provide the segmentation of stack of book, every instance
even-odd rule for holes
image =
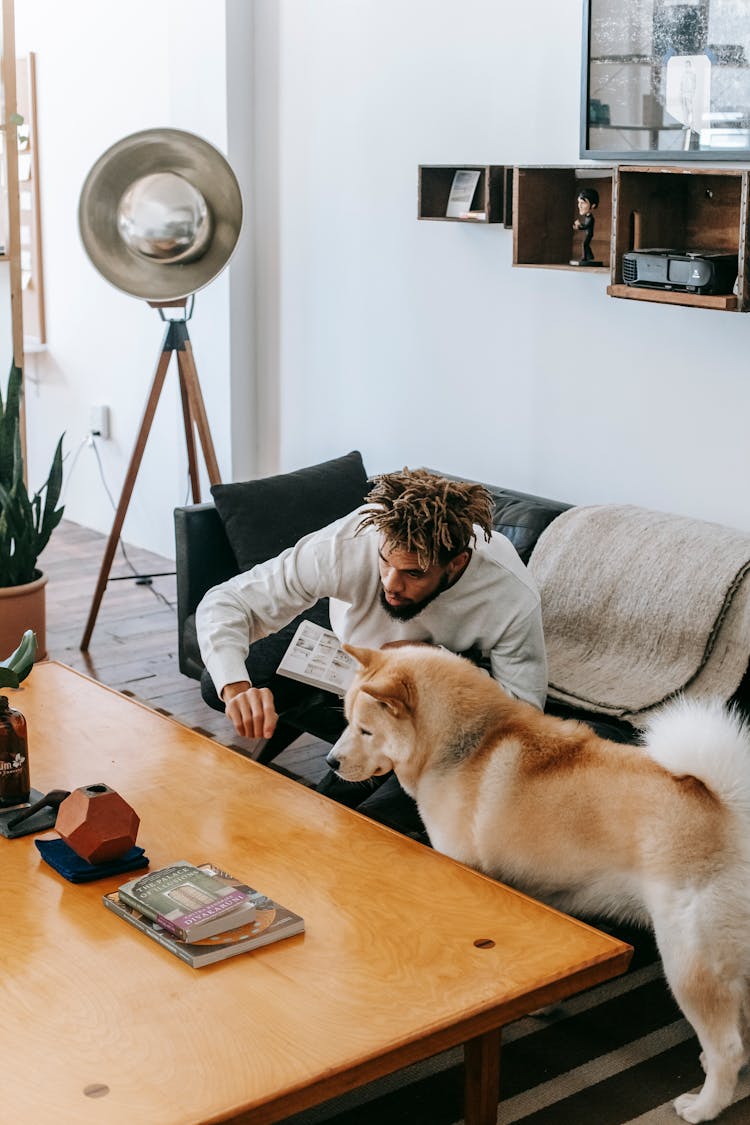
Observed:
[[[259,947],[304,931],[304,922],[301,917],[211,864],[197,865],[181,860],[165,868],[158,869],[124,884],[116,891],[102,896],[105,906],[193,967],[200,967]]]

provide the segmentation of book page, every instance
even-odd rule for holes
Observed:
[[[480,170],[457,170],[454,175],[446,212],[446,217],[462,217],[470,210],[473,197],[480,174]]]
[[[289,647],[278,667],[278,673],[322,688],[343,696],[354,678],[356,663],[341,647],[338,639],[334,633],[308,621],[304,621],[299,626]]]

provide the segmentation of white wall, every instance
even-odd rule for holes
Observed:
[[[230,269],[198,296],[191,335],[224,479],[297,467],[359,447],[370,472],[422,464],[576,502],[626,501],[750,527],[748,443],[750,317],[608,299],[605,275],[512,268],[512,233],[496,226],[429,223],[416,220],[417,168],[420,163],[577,164],[578,158],[581,0],[539,0],[521,6],[480,0],[248,0],[25,1],[17,6],[18,48],[38,51],[49,352],[28,364],[33,483],[41,478],[60,428],[72,454],[85,433],[90,402],[112,405],[113,440],[100,446],[111,489],[118,496],[158,352],[161,331],[154,311],[109,287],[90,266],[78,242],[77,198],[88,168],[107,146],[134,130],[169,124],[201,134],[227,153],[245,188],[248,220]],[[125,539],[172,553],[171,508],[186,497],[186,479],[174,376],[169,381],[125,528]],[[67,484],[70,517],[107,532],[113,521],[91,450],[84,448]]]
[[[105,480],[118,501],[161,349],[164,328],[155,309],[112,288],[93,268],[83,250],[78,233],[77,212],[80,189],[94,161],[113,143],[138,130],[170,125],[196,133],[227,151],[227,7],[236,11],[242,5],[189,0],[128,0],[127,5],[89,0],[26,0],[16,6],[17,54],[33,49],[37,56],[43,235],[48,339],[48,350],[27,360],[29,483],[36,488],[46,475],[57,435],[66,430],[66,515],[79,522],[109,533],[114,512],[101,480],[94,450],[84,444],[91,403],[110,405],[113,436],[98,444]],[[173,553],[172,508],[187,498],[188,483],[175,363],[173,359],[126,519],[123,538],[169,555]],[[230,279],[226,272],[198,295],[190,333],[220,466],[225,477],[231,476]],[[238,97],[249,103],[240,84]]]
[[[359,446],[369,471],[423,464],[575,502],[625,501],[750,527],[748,418],[750,414],[750,316],[608,299],[605,275],[512,268],[512,233],[501,228],[416,221],[417,170],[419,163],[578,164],[581,31],[581,0],[541,0],[523,5],[471,0],[460,4],[419,0],[281,0],[280,213],[282,464],[288,468]]]

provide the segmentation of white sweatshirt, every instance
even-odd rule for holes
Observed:
[[[209,590],[197,608],[196,621],[202,657],[219,695],[227,683],[248,680],[245,662],[250,644],[275,632],[322,597],[329,597],[331,627],[341,641],[375,649],[390,641],[407,640],[432,642],[459,653],[475,647],[490,658],[491,675],[508,693],[542,708],[546,697],[547,671],[539,595],[532,579],[509,540],[497,532],[487,544],[480,528],[468,565],[455,584],[439,594],[421,613],[407,622],[392,618],[381,605],[378,554],[381,537],[376,527],[354,534],[363,514],[359,510],[304,538],[278,556]]]

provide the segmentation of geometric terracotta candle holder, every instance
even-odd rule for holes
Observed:
[[[140,819],[133,809],[119,794],[103,782],[75,789],[61,804],[58,811],[55,828],[59,835],[78,856],[93,864],[109,861],[120,857],[135,845]]]

